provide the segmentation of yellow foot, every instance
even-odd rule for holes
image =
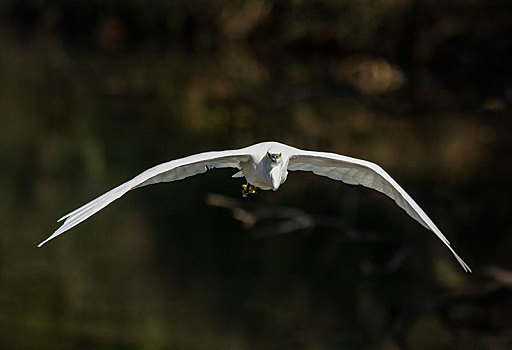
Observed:
[[[243,197],[247,197],[250,194],[255,194],[256,192],[256,187],[250,184],[243,184],[242,187],[242,193]]]

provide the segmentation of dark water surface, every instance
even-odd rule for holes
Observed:
[[[180,2],[148,1],[64,2],[59,1],[3,1],[0,14],[0,349],[509,349],[512,345],[511,176],[512,18],[505,2],[430,2],[388,1]],[[57,218],[156,164],[202,151],[235,148],[266,140],[276,140],[300,147],[346,154],[379,163],[416,199],[475,272],[466,275],[441,242],[382,194],[304,173],[291,173],[286,184],[275,193],[263,192],[242,201],[242,179],[229,178],[235,171],[220,169],[175,183],[151,186],[132,192],[87,221],[38,250],[35,246],[58,227]]]

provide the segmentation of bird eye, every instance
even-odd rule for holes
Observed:
[[[271,155],[268,151],[267,153],[267,157],[270,158],[271,158]]]
[[[277,156],[279,157],[277,158],[280,158],[282,154],[283,153],[279,153]]]

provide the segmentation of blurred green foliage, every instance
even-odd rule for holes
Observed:
[[[0,343],[2,349],[40,348],[107,349],[507,349],[512,346],[511,249],[512,102],[512,4],[505,1],[413,1],[407,0],[297,1],[97,1],[5,0],[0,3]],[[476,273],[465,276],[442,244],[382,195],[306,174],[293,174],[277,193],[261,193],[247,202],[261,207],[295,207],[310,215],[343,221],[347,228],[319,227],[278,235],[269,234],[278,220],[268,221],[269,233],[264,239],[247,230],[224,209],[208,207],[203,200],[209,192],[239,198],[241,180],[231,179],[229,170],[218,170],[180,182],[149,187],[131,194],[41,250],[35,246],[58,226],[52,220],[159,162],[207,150],[233,148],[272,139],[305,148],[337,152],[378,162],[417,199]],[[368,233],[378,236],[378,240],[357,239]]]

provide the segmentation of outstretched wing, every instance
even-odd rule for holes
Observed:
[[[348,184],[359,185],[374,189],[385,194],[394,200],[398,206],[405,210],[409,215],[428,229],[432,231],[438,236],[454,255],[466,272],[472,272],[469,267],[455,252],[450,245],[450,243],[423,210],[419,206],[396,181],[379,166],[371,162],[332,153],[297,150],[290,155],[288,170],[293,171],[311,171],[316,174],[328,177],[336,180],[340,180]]]
[[[214,152],[208,152],[194,155],[160,164],[145,171],[134,178],[118,186],[97,198],[77,209],[67,214],[57,221],[65,220],[62,226],[57,229],[52,235],[38,245],[40,247],[47,242],[82,222],[131,190],[140,187],[161,182],[169,182],[183,179],[198,174],[203,173],[212,168],[222,168],[231,167],[240,169],[243,163],[249,161],[251,157],[251,146],[243,149]]]

